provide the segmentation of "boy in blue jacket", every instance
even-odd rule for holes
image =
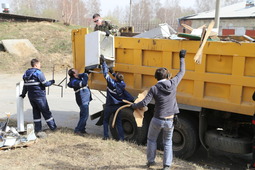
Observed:
[[[101,55],[100,62],[102,64],[103,74],[107,82],[107,90],[106,105],[104,109],[104,122],[103,120],[104,135],[103,140],[105,140],[109,139],[108,129],[110,116],[117,111],[118,108],[125,104],[122,100],[124,99],[130,101],[134,101],[134,99],[125,89],[126,84],[125,84],[123,75],[119,73],[115,74],[113,73],[114,78],[116,79],[112,79],[108,73],[109,70],[103,55]],[[124,133],[122,125],[121,114],[118,114],[116,121],[117,131],[118,131],[119,139],[120,141],[124,141]]]
[[[70,81],[69,79],[68,87],[73,88],[73,89],[75,92],[76,102],[80,109],[80,118],[78,123],[74,131],[74,133],[75,133],[82,136],[87,133],[85,129],[86,129],[86,124],[89,114],[89,103],[92,99],[90,90],[87,83],[88,83],[88,74],[86,73],[79,74],[77,70],[73,68],[68,71],[68,75],[70,76]]]

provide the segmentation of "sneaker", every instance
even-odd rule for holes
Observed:
[[[163,170],[170,170],[170,166],[166,165],[165,164]]]
[[[102,140],[109,140],[111,138],[107,137],[103,137]]]
[[[147,162],[146,165],[149,169],[150,167],[156,165],[155,161],[151,162]]]
[[[84,138],[85,134],[79,131],[73,133],[76,135],[81,136],[83,136]]]
[[[89,134],[85,131],[81,131],[80,133],[85,134]]]

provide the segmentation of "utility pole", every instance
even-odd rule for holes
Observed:
[[[130,7],[129,20],[129,26],[132,26],[132,0],[130,0]]]
[[[219,30],[220,18],[220,0],[216,0],[215,16],[215,27],[218,31]]]

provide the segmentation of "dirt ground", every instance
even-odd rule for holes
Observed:
[[[63,82],[63,97],[61,97],[61,88],[57,86],[51,86],[47,97],[49,105],[58,126],[62,129],[55,133],[50,133],[46,139],[38,139],[37,143],[25,148],[19,148],[14,150],[0,151],[1,165],[1,169],[147,169],[144,165],[146,161],[146,146],[139,146],[135,144],[127,142],[117,142],[113,140],[106,141],[102,141],[102,127],[95,126],[96,120],[92,121],[88,119],[87,131],[90,135],[83,137],[75,136],[72,131],[76,125],[79,115],[79,110],[75,102],[74,93],[72,89],[66,88]],[[235,156],[237,155],[228,155],[221,153],[207,152],[201,147],[195,155],[187,161],[184,161],[174,158],[172,169],[207,169],[238,170],[245,169],[247,164],[252,155]],[[11,112],[12,119],[16,120],[16,104],[15,85],[20,81],[23,71],[18,74],[0,74],[1,83],[0,94],[0,118],[5,119],[6,117],[5,112]],[[98,92],[93,90],[92,92],[94,100],[90,104],[90,115],[100,110],[105,99]],[[27,96],[24,100],[24,116],[26,122],[32,122],[32,117],[31,108]],[[154,169],[160,169],[162,166],[162,152],[158,151],[157,161],[157,165]],[[64,72],[55,75],[56,84],[61,82],[65,77]],[[53,74],[49,73],[45,75],[47,79],[51,79]]]

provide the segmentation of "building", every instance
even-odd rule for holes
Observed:
[[[219,33],[217,34],[224,36],[230,35],[234,35],[239,36],[246,35],[254,37],[255,35],[255,8],[254,1],[252,0],[248,0],[243,2],[238,3],[228,6],[222,7],[220,10],[220,16]],[[191,26],[193,28],[198,28],[204,24],[208,25],[212,19],[213,20],[214,20],[215,14],[215,10],[211,10],[213,11],[209,11],[196,14],[191,16],[187,16],[180,18],[179,19],[180,26],[178,27],[178,31],[180,32],[184,32],[189,33],[189,31],[182,27],[181,24],[184,23],[187,25]]]

